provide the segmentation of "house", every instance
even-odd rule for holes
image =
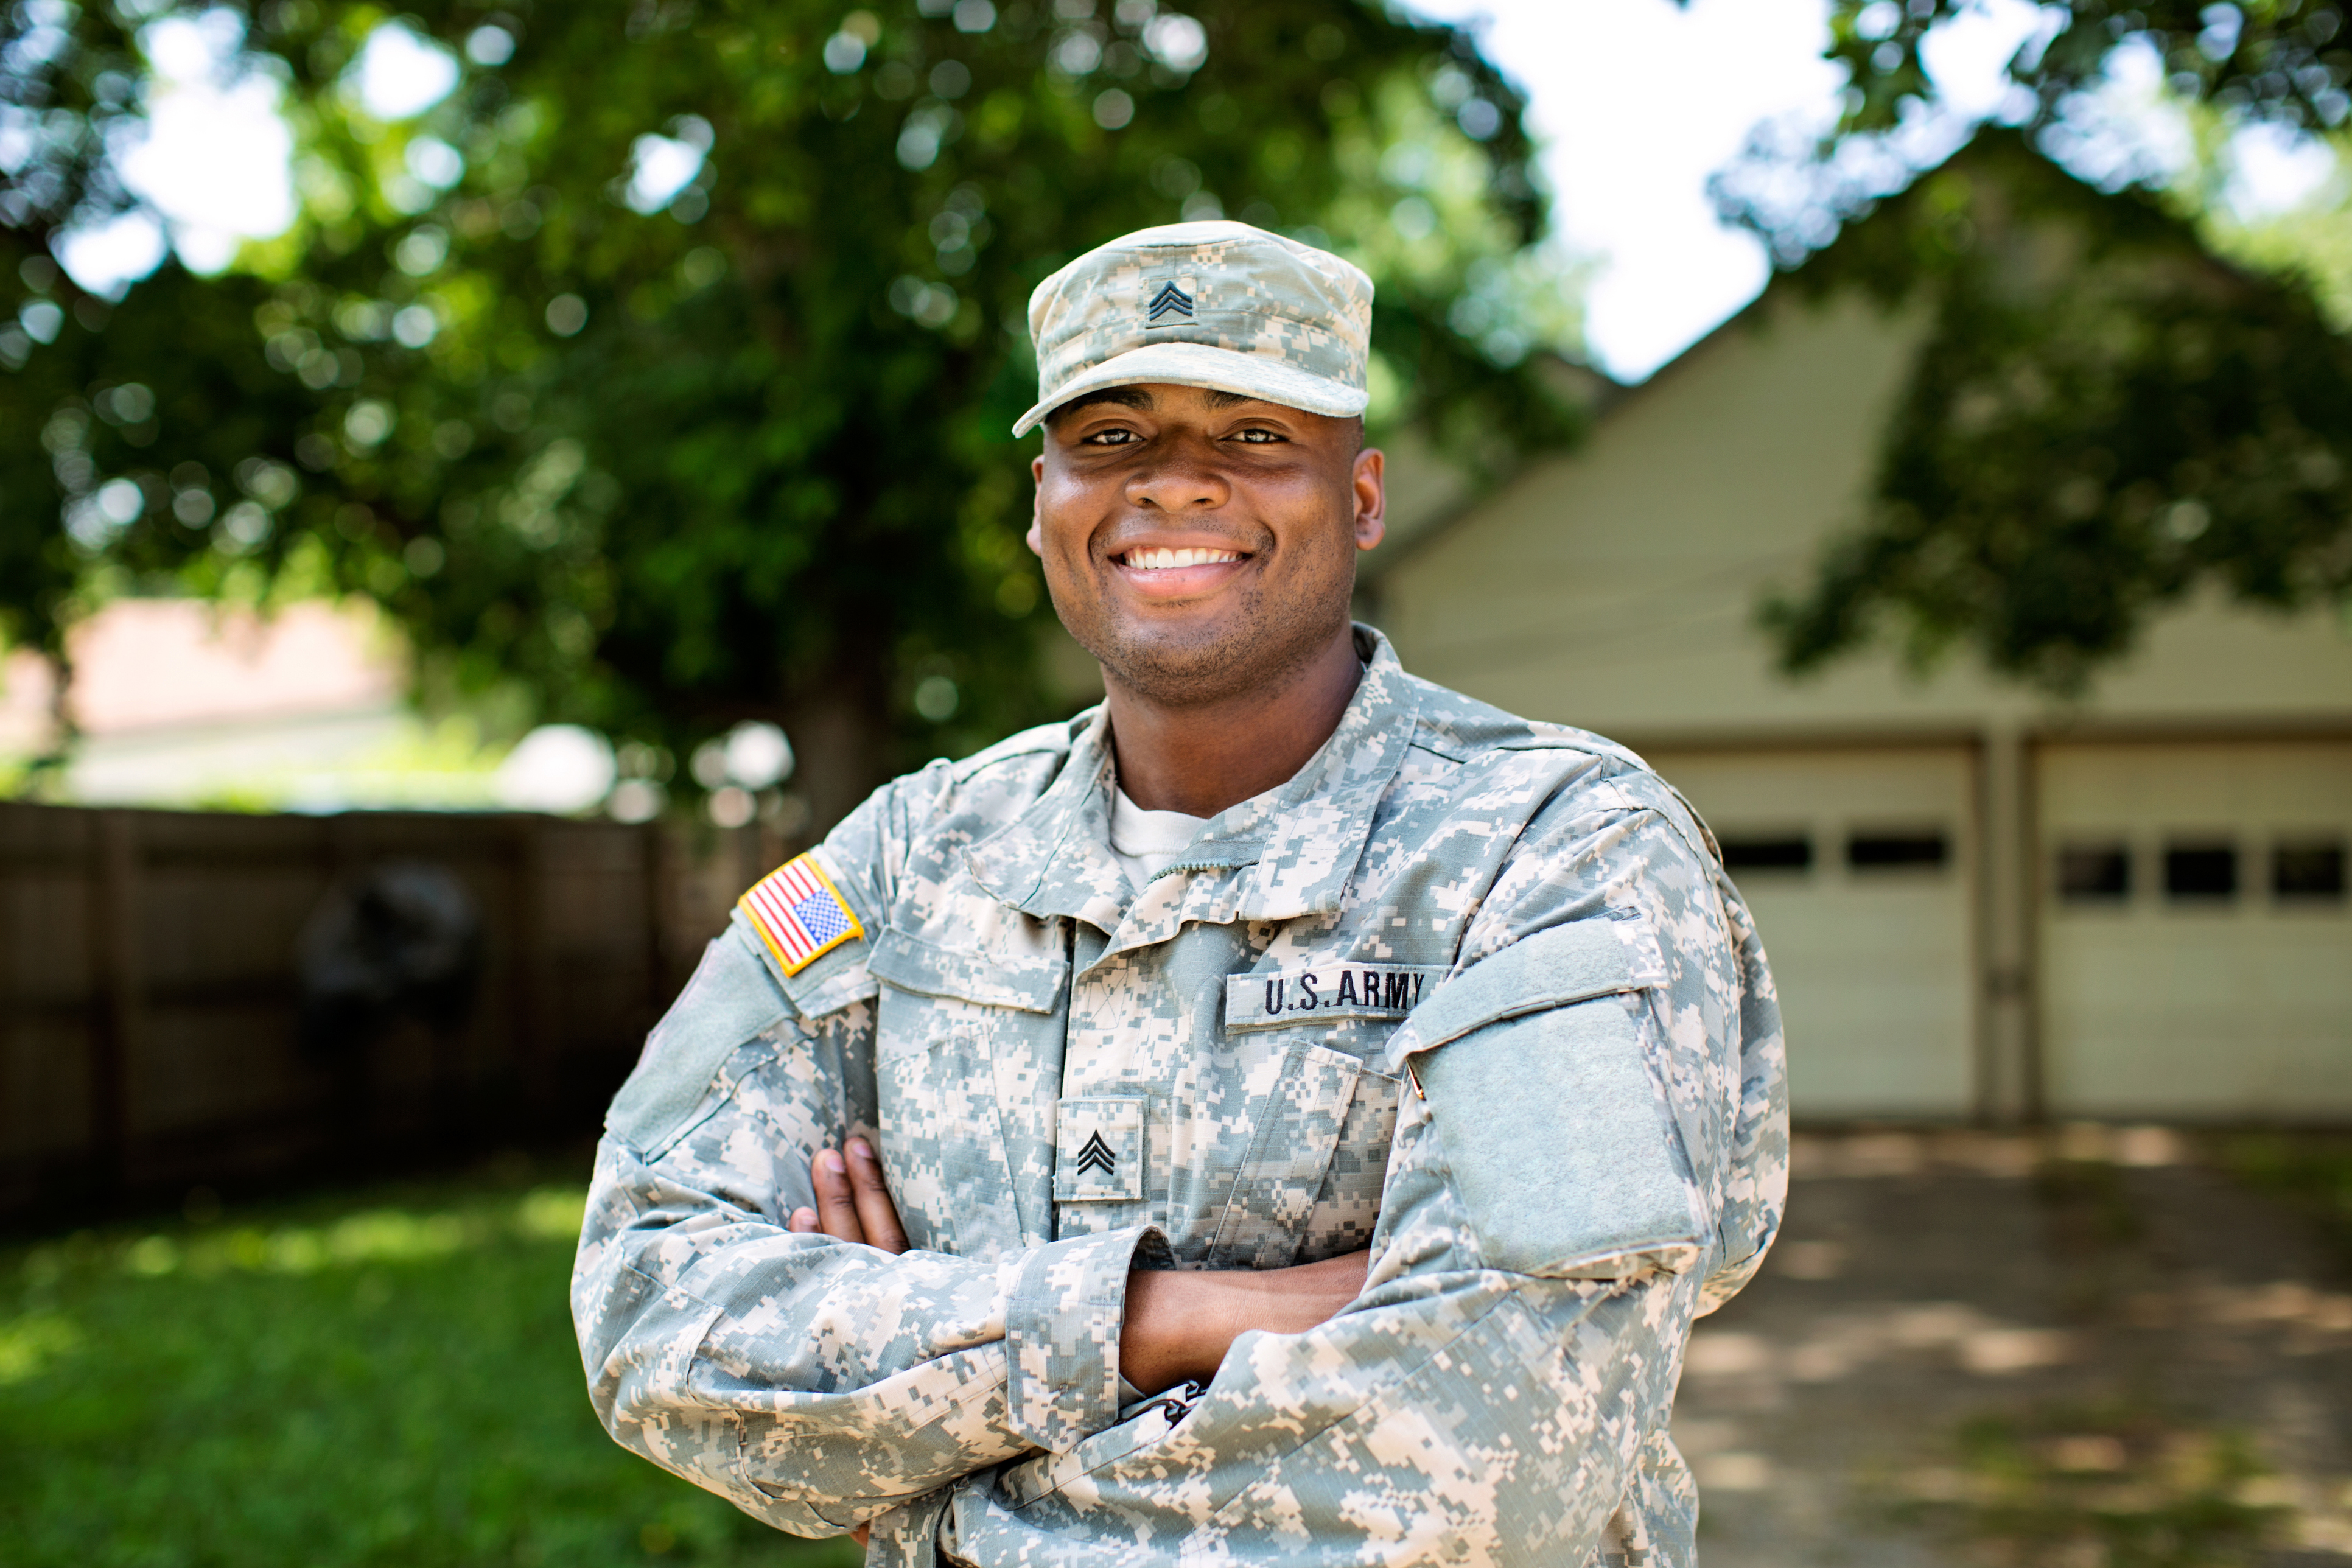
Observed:
[[[600,796],[610,779],[548,792],[499,762],[507,748],[486,740],[473,718],[461,713],[429,721],[409,702],[409,652],[403,633],[381,612],[361,600],[303,599],[262,611],[189,598],[121,597],[103,603],[67,630],[64,653],[72,675],[62,704],[56,688],[57,667],[29,648],[0,649],[0,780],[58,748],[61,719],[72,723],[66,762],[41,791],[48,798],[92,805],[330,812],[352,809],[573,809]]]
[[[1710,824],[1756,913],[1782,991],[1797,1114],[1818,1121],[1895,1117],[2336,1121],[2352,1117],[2352,919],[2344,876],[2352,824],[2352,621],[2333,609],[2286,617],[2202,600],[2163,616],[2125,661],[2070,703],[1988,676],[1961,655],[1924,678],[1874,652],[1798,681],[1780,675],[1755,612],[1768,589],[1797,587],[1827,540],[1857,519],[1888,421],[1930,330],[1927,309],[1814,288],[1794,274],[1646,384],[1606,403],[1581,447],[1544,460],[1377,556],[1366,604],[1415,672],[1517,712],[1591,729],[1636,748],[1685,795]]]

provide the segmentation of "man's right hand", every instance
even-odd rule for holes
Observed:
[[[1213,1378],[1235,1337],[1251,1331],[1287,1334],[1302,1332],[1330,1319],[1362,1291],[1370,1252],[1359,1251],[1311,1264],[1265,1270],[1131,1270],[1118,1352],[1119,1373],[1140,1392],[1152,1394],[1188,1380],[1205,1384]]]

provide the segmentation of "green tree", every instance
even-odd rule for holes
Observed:
[[[1918,300],[1933,322],[1907,390],[1882,436],[1875,483],[1858,527],[1828,547],[1803,589],[1763,606],[1785,667],[1801,672],[1880,640],[1923,664],[1968,645],[1993,669],[2070,695],[2131,647],[2154,614],[2209,584],[2240,602],[2288,612],[2352,595],[2352,347],[2273,233],[2237,240],[2217,231],[2208,182],[2099,192],[2058,167],[2114,49],[2133,42],[2164,59],[2169,95],[2211,133],[2260,119],[2318,129],[2345,122],[2352,68],[2340,6],[2324,0],[2231,5],[2072,4],[2045,45],[2028,43],[2010,67],[2023,92],[2014,129],[1989,129],[1943,167],[1915,179],[1896,152],[1934,105],[1921,49],[1931,30],[1969,9],[1969,0],[1838,1],[1829,52],[1853,73],[1842,121],[1826,141],[1796,147],[1765,137],[1717,187],[1726,213],[1761,235],[1807,289],[1861,287],[1889,301]],[[2221,249],[2273,265],[2259,271],[2219,260]],[[2161,183],[2164,170],[2124,168],[2123,176]]]
[[[2152,47],[2165,63],[2169,89],[2180,98],[2302,125],[2338,127],[2352,110],[2352,37],[2345,36],[2346,10],[2336,0],[2070,0],[2052,8],[2057,28],[2045,43],[2028,42],[2011,64],[2011,73],[2032,96],[2030,122],[2044,126],[2063,116],[2070,96],[2095,86],[2116,46],[2133,40]],[[1828,56],[1850,68],[1852,87],[1841,132],[1865,133],[1891,129],[1908,112],[1905,101],[1925,102],[1935,96],[1921,50],[1934,29],[1980,7],[1983,0],[1832,0]]]
[[[1025,551],[1026,451],[1003,434],[1034,384],[1022,317],[1030,288],[1081,248],[1127,228],[1221,212],[1331,243],[1374,271],[1383,416],[1424,418],[1473,467],[1574,433],[1525,357],[1570,325],[1533,247],[1542,225],[1517,98],[1461,35],[1348,0],[1213,0],[1184,14],[1133,0],[901,0],[890,5],[597,0],[554,5],[421,3],[394,21],[370,5],[277,0],[251,13],[242,61],[284,81],[302,204],[296,228],[211,279],[167,264],[116,305],[81,296],[53,263],[61,227],[131,204],[103,149],[140,114],[155,5],[17,0],[0,42],[0,134],[16,153],[0,192],[0,240],[19,325],[0,342],[0,607],[12,636],[47,645],[92,596],[147,584],[228,597],[315,590],[370,595],[410,628],[429,683],[467,691],[520,682],[543,716],[584,721],[673,754],[740,718],[780,720],[803,752],[802,786],[822,822],[910,759],[969,747],[1046,712],[1034,671],[1042,584]],[[453,89],[410,119],[379,122],[356,88],[355,63],[386,26],[457,67]]]
[[[1813,293],[1857,288],[1892,306],[1912,301],[1931,321],[1909,384],[1883,435],[1875,484],[1863,527],[1831,546],[1802,595],[1769,603],[1765,614],[1789,667],[1805,670],[1883,635],[1924,666],[1959,644],[1972,645],[1990,668],[2063,693],[2079,692],[2099,665],[2126,651],[2153,612],[2210,582],[2244,602],[2287,610],[2352,589],[2352,342],[2332,331],[2306,288],[2243,272],[2216,258],[2195,228],[2146,193],[2101,194],[2049,163],[2013,131],[1996,130],[1850,226],[1790,281]]]

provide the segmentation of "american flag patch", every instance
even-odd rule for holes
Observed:
[[[772,951],[786,975],[792,975],[839,944],[866,934],[854,912],[811,856],[803,854],[767,876],[740,898],[739,907]]]

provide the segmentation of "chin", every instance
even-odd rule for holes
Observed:
[[[1307,664],[1330,640],[1328,631],[1300,635],[1320,617],[1271,618],[1252,616],[1238,626],[1229,622],[1181,625],[1135,625],[1109,627],[1099,647],[1081,637],[1109,675],[1140,697],[1168,708],[1214,705],[1280,684],[1289,674]]]

